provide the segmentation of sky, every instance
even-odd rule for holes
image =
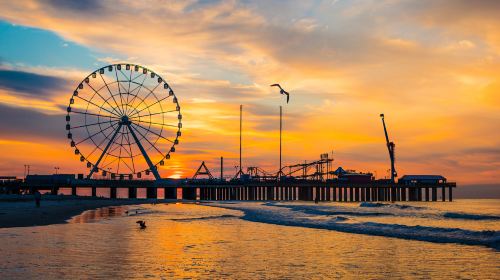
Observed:
[[[396,168],[399,174],[440,174],[459,184],[500,183],[500,1],[435,0],[409,1],[386,0],[340,1],[103,1],[26,0],[22,1],[2,1],[0,13],[0,175],[24,175],[24,165],[29,164],[31,173],[52,173],[57,165],[60,173],[88,173],[87,167],[76,158],[66,138],[65,123],[66,107],[74,89],[82,79],[98,68],[114,63],[134,63],[153,69],[171,84],[182,107],[183,121],[181,141],[172,157],[159,171],[163,177],[191,177],[202,161],[217,175],[220,156],[225,157],[225,174],[235,173],[239,152],[239,105],[243,103],[243,167],[256,166],[275,173],[279,165],[279,105],[284,107],[283,165],[315,160],[324,152],[334,157],[334,166],[374,173],[379,179],[388,176],[389,161],[380,114],[384,112],[390,139],[396,143]],[[291,95],[289,104],[275,89],[268,86],[279,82]]]

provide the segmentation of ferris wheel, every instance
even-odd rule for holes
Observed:
[[[85,162],[89,172],[88,178],[99,172],[106,177],[125,179],[141,178],[143,173],[147,175],[153,174],[155,179],[161,179],[158,170],[173,153],[181,135],[182,117],[178,100],[169,84],[160,76],[151,70],[139,65],[129,64],[113,64],[96,70],[86,77],[78,85],[73,93],[67,108],[66,122],[67,137],[70,141],[71,146],[81,162]]]

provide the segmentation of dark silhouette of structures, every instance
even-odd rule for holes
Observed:
[[[282,176],[284,176],[284,174],[282,170],[282,106],[280,106],[280,135],[279,140],[280,138],[279,159],[279,170],[277,175],[278,179],[281,179]]]
[[[390,142],[389,139],[384,118],[384,114],[380,114],[381,119],[383,124],[386,141],[386,143],[388,150],[391,163],[391,177],[390,179],[392,183],[394,183],[397,176],[397,173],[395,169],[395,156],[394,149],[395,151],[395,146],[394,142]]]
[[[241,176],[245,174],[244,173],[242,167],[242,113],[243,105],[240,105],[240,137],[239,156],[239,169],[235,175],[234,178],[240,178],[241,180]]]
[[[37,190],[34,192],[34,196],[36,207],[38,208],[40,207],[41,197],[41,192],[40,194],[39,190]]]
[[[192,179],[197,179],[197,176],[201,175],[205,175],[209,177],[209,179],[214,179],[214,178],[209,170],[206,166],[204,161],[203,160],[201,164],[193,176]]]
[[[282,117],[283,113],[282,110],[282,106],[280,106],[280,142],[279,161],[279,169],[277,175],[278,180],[281,179],[282,176],[284,176],[284,174],[282,170]],[[280,90],[280,94],[286,95],[287,99],[287,104],[289,101],[289,93],[284,90],[279,84],[272,84],[271,87],[277,86]]]
[[[91,179],[93,174],[101,171],[104,178],[109,171],[111,178],[127,179],[132,180],[134,175],[138,178],[142,177],[141,172],[147,174],[152,173],[157,181],[161,179],[157,166],[164,166],[164,160],[168,160],[178,144],[182,126],[182,117],[178,100],[169,84],[161,77],[149,69],[139,65],[121,63],[106,66],[96,70],[83,79],[74,90],[67,108],[66,123],[67,137],[74,152],[90,170],[87,178]],[[174,112],[178,115],[165,123],[164,114]],[[135,154],[139,154],[144,157],[146,164],[134,161]],[[160,138],[164,144],[168,143],[168,150],[159,147],[160,143]],[[152,116],[162,116],[163,122],[156,121]],[[140,89],[154,86],[153,90],[145,91]],[[89,108],[89,104],[94,109],[84,111],[79,108]],[[116,86],[112,86],[112,82],[116,77]],[[87,96],[100,96],[99,100]],[[139,152],[132,151],[137,145]],[[132,102],[141,99],[142,103]],[[176,131],[164,128],[173,127]],[[100,139],[101,135],[106,136],[104,140]],[[153,163],[151,158],[159,160]],[[114,172],[110,172],[112,165]],[[144,106],[139,107],[143,102]]]
[[[223,181],[224,181],[223,172],[223,158],[221,155],[220,160],[220,180]]]

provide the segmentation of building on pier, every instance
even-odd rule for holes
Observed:
[[[446,178],[440,175],[403,175],[398,181],[399,184],[407,185],[428,184],[437,184],[446,183]]]
[[[357,172],[353,170],[345,170],[341,167],[340,167],[332,173],[334,174],[338,177],[338,181],[340,182],[353,183],[369,183],[374,180],[373,179],[373,174],[371,173],[367,173]]]

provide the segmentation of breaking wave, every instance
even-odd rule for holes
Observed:
[[[265,207],[254,207],[227,205],[220,204],[216,206],[236,210],[240,210],[244,212],[242,219],[249,221],[266,223],[278,225],[332,230],[341,232],[379,236],[390,237],[411,240],[425,241],[439,243],[456,243],[470,245],[482,245],[500,250],[500,231],[478,231],[455,228],[450,228],[427,226],[414,226],[395,224],[388,224],[373,222],[343,223],[344,219],[337,217],[333,217],[330,219],[315,219],[310,214],[314,212],[304,206],[296,205],[286,205],[287,209],[283,209],[284,205],[262,205]],[[321,214],[324,215],[325,211]]]
[[[453,219],[475,220],[500,220],[500,216],[491,215],[477,214],[460,213],[456,212],[447,212],[443,214],[443,217]]]
[[[371,208],[384,207],[402,209],[410,209],[417,210],[426,209],[426,207],[412,206],[408,205],[392,204],[379,203],[369,202],[363,202],[358,206],[363,207]]]
[[[210,216],[204,217],[186,218],[175,218],[169,219],[169,220],[181,222],[186,222],[204,220],[221,219],[236,218],[240,218],[239,216],[233,215],[221,215],[219,216]]]

